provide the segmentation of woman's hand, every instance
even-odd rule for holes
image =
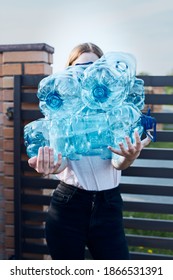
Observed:
[[[62,163],[62,155],[60,154],[58,154],[57,162],[55,164],[54,159],[54,153],[53,149],[47,146],[43,147],[40,147],[38,151],[38,155],[36,158],[36,156],[29,159],[28,162],[29,166],[33,168],[39,173],[41,173],[45,175],[45,176],[51,174],[55,174],[60,172],[59,169]]]
[[[129,137],[125,137],[126,142],[127,144],[127,148],[124,147],[123,143],[119,143],[120,150],[114,148],[109,146],[108,149],[112,152],[120,156],[120,158],[118,161],[112,160],[113,164],[116,169],[121,169],[121,170],[125,169],[131,165],[135,159],[139,157],[141,150],[151,142],[151,140],[148,136],[144,139],[141,142],[138,132],[135,131],[134,135],[135,137],[135,142],[136,143],[132,144]]]

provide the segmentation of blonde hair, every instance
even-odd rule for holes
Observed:
[[[66,64],[66,67],[72,65],[73,63],[81,54],[86,53],[92,52],[93,53],[97,55],[99,59],[103,54],[103,51],[96,45],[92,43],[89,42],[87,43],[80,44],[73,48],[70,54]]]

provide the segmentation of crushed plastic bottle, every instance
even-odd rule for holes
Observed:
[[[135,76],[136,62],[133,56],[129,54],[123,53],[111,52],[104,55],[94,63],[85,70],[84,75],[82,86],[83,90],[82,95],[83,102],[90,108],[95,109],[99,109],[108,110],[113,107],[120,106],[127,96],[130,90],[133,86],[135,81]]]
[[[25,125],[24,130],[24,143],[26,147],[26,151],[29,157],[33,157],[38,155],[38,150],[40,147],[49,146],[50,146],[49,135],[50,120],[47,120],[43,118],[40,118],[40,119],[30,122],[29,124]]]

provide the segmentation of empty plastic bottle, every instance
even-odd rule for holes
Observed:
[[[108,153],[111,158],[111,154],[107,147],[110,142],[110,138],[109,140],[104,133],[104,131],[109,134],[109,131],[107,131],[107,123],[105,119],[105,112],[100,112],[98,114],[97,110],[91,110],[85,107],[84,111],[81,111],[80,114],[72,116],[69,123],[66,119],[60,120],[55,120],[51,122],[50,133],[50,146],[53,147],[57,155],[57,153],[61,152],[63,157],[67,157],[72,160],[79,160],[82,156],[91,155],[98,155],[102,157],[103,150],[105,150],[103,158],[108,158]]]
[[[129,54],[115,52],[111,52],[106,54],[99,59],[90,66],[84,71],[84,76],[82,84],[82,100],[89,108],[96,109],[110,110],[113,107],[120,106],[127,96],[133,86],[135,82],[135,76],[136,62],[133,56]]]
[[[72,160],[76,160],[80,159],[82,155],[78,155],[76,154],[76,150],[74,146],[74,132],[72,129],[71,122],[71,118],[70,121],[66,118],[64,118],[60,120],[59,119],[55,119],[51,121],[50,130],[50,145],[54,150],[56,155],[59,153],[63,154],[62,155],[62,157],[67,157]],[[73,117],[74,116],[70,117],[73,118]]]
[[[71,114],[78,111],[83,105],[81,101],[81,79],[83,71],[81,67],[76,67],[72,66],[74,67],[69,67],[60,73],[54,74],[43,79],[39,84],[38,91],[37,95],[41,103],[40,107],[44,115],[48,115],[51,118],[57,117],[60,118],[67,117]],[[47,112],[49,109],[49,115]]]
[[[49,133],[50,121],[43,118],[42,118],[40,119],[39,119],[29,123],[30,124],[25,125],[24,130],[24,143],[26,147],[26,151],[28,156],[31,157],[37,156],[38,154],[38,149],[41,147],[48,146],[50,145],[49,138]]]
[[[123,99],[125,95],[125,88],[120,85],[121,84],[117,85],[115,78],[109,69],[101,65],[97,68],[98,67],[88,70],[83,80],[82,87],[82,99],[85,105],[92,109],[101,109],[106,110],[110,108],[114,105],[120,104]]]
[[[109,52],[102,56],[100,60],[107,64],[107,65],[118,79],[122,80],[125,84],[130,82],[130,85],[133,86],[134,81],[136,73],[136,60],[132,54],[121,52]]]
[[[136,108],[130,105],[125,103],[123,107],[115,108],[111,111],[106,112],[102,110],[98,110],[90,109],[86,108],[77,115],[72,116],[70,120],[70,124],[65,118],[62,123],[62,121],[55,120],[51,122],[50,135],[50,145],[55,149],[56,153],[61,152],[63,156],[73,160],[75,159],[79,159],[83,156],[90,155],[88,156],[99,155],[102,159],[111,158],[111,152],[107,148],[108,146],[112,146],[119,149],[119,142],[123,142],[126,146],[125,140],[125,136],[130,136],[133,143],[132,130],[134,131],[135,124],[138,124],[137,128],[140,135],[141,136],[143,132],[143,128],[140,121],[141,116],[141,112]]]
[[[128,93],[127,98],[126,96],[125,102],[134,104],[138,109],[142,110],[144,108],[145,102],[144,104],[145,99],[144,86],[144,81],[141,79],[135,78],[135,81],[133,86]]]

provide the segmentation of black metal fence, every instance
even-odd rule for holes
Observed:
[[[122,194],[124,201],[124,222],[127,233],[127,238],[131,252],[132,259],[173,259],[173,255],[168,250],[173,250],[173,205],[172,201],[173,195],[173,148],[157,147],[149,147],[143,150],[140,156],[131,167],[123,172],[122,180],[120,185]],[[48,253],[44,238],[44,224],[46,213],[50,200],[50,192],[57,186],[57,181],[43,178],[28,166],[23,139],[23,128],[25,124],[42,116],[38,108],[38,100],[36,94],[38,83],[44,76],[39,75],[37,76],[15,76],[14,99],[14,171],[15,203],[15,259],[43,259]],[[153,109],[152,116],[156,118],[161,127],[157,134],[157,141],[162,143],[173,142],[173,129],[165,129],[165,125],[173,125],[173,111],[166,112],[162,109],[156,113],[154,108],[158,105],[173,105],[173,95],[159,94],[147,94],[147,87],[158,87],[173,86],[173,76],[142,76],[146,89],[146,104],[150,104]],[[86,248],[86,258],[89,258],[89,254]]]

